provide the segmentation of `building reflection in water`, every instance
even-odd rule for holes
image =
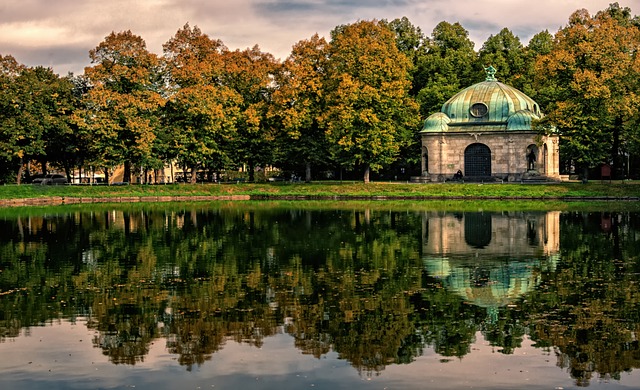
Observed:
[[[498,308],[508,305],[535,287],[539,282],[541,272],[554,269],[559,256],[560,212],[510,212],[502,213],[480,212],[462,212],[458,213],[426,212],[423,218],[423,261],[428,273],[433,277],[440,279],[448,290],[460,296],[466,301],[478,306],[487,308],[490,315],[494,316]]]

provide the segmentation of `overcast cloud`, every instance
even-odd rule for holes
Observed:
[[[273,0],[22,0],[18,1],[3,1],[0,5],[0,55],[12,54],[20,63],[30,66],[48,66],[61,76],[71,72],[82,74],[85,66],[90,66],[88,52],[99,44],[110,32],[129,30],[145,39],[149,51],[162,55],[162,44],[168,40],[186,23],[198,27],[212,38],[222,40],[229,49],[244,49],[255,45],[281,59],[286,58],[295,42],[309,38],[315,33],[328,38],[331,30],[338,25],[352,23],[359,20],[384,19],[391,20],[405,16],[428,36],[440,21],[459,22],[469,33],[477,51],[490,35],[495,35],[503,28],[509,28],[525,45],[533,35],[546,29],[553,34],[566,24],[571,13],[584,7],[592,14],[608,7],[612,0]],[[618,0],[620,6],[631,8],[634,15],[640,13],[640,0]]]

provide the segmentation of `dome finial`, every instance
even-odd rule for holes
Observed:
[[[489,67],[484,67],[486,74],[487,75],[485,81],[497,81],[496,77],[495,79],[496,69],[491,65],[487,66]]]

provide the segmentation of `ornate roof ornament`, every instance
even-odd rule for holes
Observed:
[[[497,81],[496,77],[495,79],[496,69],[491,65],[487,66],[489,67],[484,67],[486,74],[487,75],[485,81]]]

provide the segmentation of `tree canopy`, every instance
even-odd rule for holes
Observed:
[[[333,31],[328,66],[327,107],[323,116],[323,121],[334,155],[341,164],[348,167],[364,166],[364,181],[368,183],[370,170],[377,171],[387,164],[393,162],[401,147],[411,140],[411,131],[416,128],[417,105],[409,95],[410,83],[409,73],[411,65],[409,59],[396,47],[395,34],[378,21],[363,22],[338,27]]]
[[[525,44],[506,27],[488,38],[476,53],[468,31],[459,23],[439,22],[428,36],[405,17],[389,21],[366,20],[335,27],[328,41],[317,34],[294,45],[288,58],[281,62],[257,46],[231,51],[220,41],[187,24],[164,44],[162,57],[149,51],[143,38],[129,31],[113,32],[88,53],[92,63],[83,75],[60,77],[45,67],[25,67],[10,55],[0,56],[0,181],[19,183],[33,172],[59,168],[65,171],[99,169],[107,175],[122,169],[125,181],[130,181],[133,168],[142,174],[175,162],[195,180],[204,172],[243,171],[251,181],[271,167],[306,180],[345,171],[349,177],[362,174],[364,181],[397,175],[406,170],[406,177],[420,174],[420,121],[437,111],[458,91],[484,79],[483,67],[491,65],[498,70],[498,79],[523,91],[537,101],[546,115],[537,125],[541,132],[559,131],[562,172],[593,168],[603,163],[613,164],[615,174],[634,175],[640,166],[640,19],[616,3],[592,16],[585,9],[574,12],[564,27],[554,34],[541,30]]]
[[[631,18],[629,9],[620,8],[616,2],[607,9],[592,16],[585,10],[578,10],[572,14],[567,25],[556,34],[553,48],[546,54],[540,56],[536,63],[537,82],[546,93],[547,113],[543,125],[553,124],[561,134],[561,155],[568,164],[574,164],[585,169],[604,163],[613,164],[614,168],[620,170],[620,156],[638,148],[637,137],[640,84],[640,57],[638,51],[640,44],[640,25],[637,18]]]

